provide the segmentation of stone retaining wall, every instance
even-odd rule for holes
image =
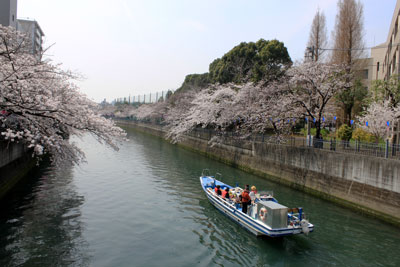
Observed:
[[[26,147],[21,144],[12,143],[0,142],[0,199],[6,195],[14,186],[16,184],[35,166],[36,161],[29,152]]]
[[[0,168],[25,155],[26,151],[26,148],[21,144],[4,142],[0,142]]]

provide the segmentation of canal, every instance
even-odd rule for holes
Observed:
[[[117,152],[98,144],[90,136],[77,141],[86,155],[88,163],[59,169],[44,166],[30,175],[29,180],[19,185],[1,205],[0,222],[0,266],[247,266],[400,266],[400,230],[377,220],[369,218],[322,200],[249,174],[170,144],[160,139],[133,131],[128,129],[129,140]],[[316,230],[308,236],[303,235],[279,239],[257,238],[217,211],[208,201],[199,185],[199,176],[205,167],[213,173],[220,172],[227,183],[256,185],[258,189],[273,190],[276,198],[283,204],[290,207],[303,206]]]

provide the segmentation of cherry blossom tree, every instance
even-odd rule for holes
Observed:
[[[136,107],[129,105],[126,108],[124,115],[126,115],[123,117],[132,117],[139,120],[144,121],[159,122],[163,120],[164,120],[164,115],[166,114],[168,105],[167,102],[161,101],[161,102],[145,104],[139,105],[141,106]]]
[[[362,116],[358,117],[359,125],[361,128],[369,132],[375,136],[377,141],[380,139],[384,139],[388,137],[391,133],[389,129],[390,124],[397,118],[400,116],[400,107],[393,107],[391,104],[391,99],[380,102],[374,102],[367,108]],[[387,124],[389,121],[389,125]]]
[[[333,115],[335,108],[332,103],[332,98],[337,94],[350,87],[348,83],[347,74],[342,66],[331,64],[326,64],[318,62],[306,62],[290,68],[287,73],[288,79],[287,86],[287,90],[282,94],[279,102],[286,107],[287,117],[307,118],[313,122],[316,128],[316,137],[318,140],[321,136],[321,128],[325,119]]]
[[[175,112],[176,116],[171,122],[169,132],[169,136],[173,141],[177,141],[184,134],[189,132],[197,127],[201,127],[215,130],[218,134],[223,134],[227,132],[235,132],[238,138],[245,138],[249,136],[253,133],[263,133],[268,129],[273,128],[278,135],[282,130],[288,128],[285,123],[279,121],[278,116],[280,108],[276,101],[279,90],[279,83],[271,83],[267,86],[261,84],[251,83],[247,83],[239,85],[230,83],[232,84],[214,84],[196,94],[185,112]]]
[[[345,88],[346,82],[346,73],[340,66],[313,62],[308,62],[294,66],[288,70],[287,74],[278,80],[266,83],[247,83],[239,85],[229,84],[220,85],[214,84],[196,94],[184,111],[175,112],[176,116],[171,120],[170,137],[174,138],[179,137],[197,127],[210,128],[224,132],[238,132],[242,138],[255,133],[264,133],[272,128],[279,140],[290,132],[297,120],[307,118],[314,122],[317,129],[316,138],[320,138],[321,127],[325,118],[334,113],[334,107],[329,103],[333,96]]]
[[[197,93],[190,91],[185,92],[178,95],[174,95],[174,99],[172,104],[170,103],[166,117],[166,121],[169,128],[167,136],[169,139],[170,137],[173,143],[179,141],[182,135],[189,132],[198,126],[205,128],[211,124],[214,120],[213,115],[219,116],[216,106],[225,101],[220,102],[214,94],[216,91],[213,85],[212,86]],[[229,94],[224,96],[220,91],[219,97],[225,97],[225,100],[228,100]]]
[[[0,27],[0,112],[0,137],[3,141],[24,143],[33,150],[34,155],[50,154],[53,163],[71,162],[78,163],[84,159],[84,154],[75,144],[71,143],[68,137],[72,135],[81,136],[85,133],[90,133],[100,142],[105,143],[116,149],[118,142],[114,137],[122,137],[126,134],[111,121],[102,117],[94,111],[97,105],[82,94],[72,80],[78,76],[70,72],[62,70],[60,66],[29,53],[29,38],[9,27]]]
[[[267,83],[247,84],[241,88],[234,103],[241,108],[236,111],[236,117],[243,118],[238,127],[242,136],[253,133],[264,133],[271,129],[275,132],[276,137],[281,137],[289,132],[293,125],[294,120],[290,121],[287,117],[288,113],[284,102],[287,100],[281,97],[281,96],[285,88],[284,78]]]

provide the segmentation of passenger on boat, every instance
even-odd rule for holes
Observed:
[[[253,185],[251,188],[251,192],[249,194],[252,201],[253,204],[256,198],[257,191],[255,186]]]
[[[227,186],[223,192],[222,190],[222,194],[221,197],[226,199],[227,197],[229,200],[229,189]]]
[[[232,199],[233,199],[235,194],[235,190],[234,189],[230,189],[229,192],[229,198]]]
[[[215,188],[215,192],[217,195],[221,195],[221,193],[222,193],[220,189],[220,185],[217,185]]]
[[[247,185],[244,191],[243,189],[243,191],[240,197],[241,197],[242,207],[242,212],[247,214],[247,208],[250,203],[251,205],[251,199],[249,193],[248,187]]]

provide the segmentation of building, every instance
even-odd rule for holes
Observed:
[[[32,54],[36,55],[40,55],[43,50],[43,38],[44,34],[37,21],[29,19],[18,19],[17,22],[17,30],[26,33],[29,37],[31,42],[32,48],[31,50]]]
[[[6,26],[10,26],[16,28],[17,28],[17,0],[1,0],[0,3],[0,25]]]
[[[41,55],[43,48],[43,38],[44,34],[37,21],[30,19],[17,19],[17,0],[0,0],[0,25],[5,26],[10,26],[21,32],[25,33],[29,36],[31,43],[32,48],[31,49],[31,53],[35,55]]]
[[[399,25],[400,15],[400,0],[397,0],[388,33],[387,40],[383,43],[375,47],[371,48],[372,65],[372,75],[371,80],[388,80],[394,75],[400,75],[400,67],[399,69],[400,59],[399,49],[400,43]],[[391,126],[392,134],[391,138],[391,142],[395,144],[400,144],[400,121],[394,121]]]
[[[362,58],[357,60],[356,60],[354,65],[356,78],[360,80],[365,87],[369,90],[371,88],[371,84],[373,73],[373,58]]]
[[[400,75],[400,70],[399,66],[400,60],[399,50],[400,42],[399,28],[400,12],[400,1],[398,0],[394,11],[386,42],[383,43],[371,49],[371,55],[374,60],[374,68],[372,78],[374,80],[378,79],[387,80],[393,75]]]
[[[387,52],[387,46],[386,42],[372,48],[371,49],[371,56],[373,60],[372,76],[371,79],[374,80],[383,80],[386,75],[386,71],[385,73],[384,70],[383,64],[385,56]]]

